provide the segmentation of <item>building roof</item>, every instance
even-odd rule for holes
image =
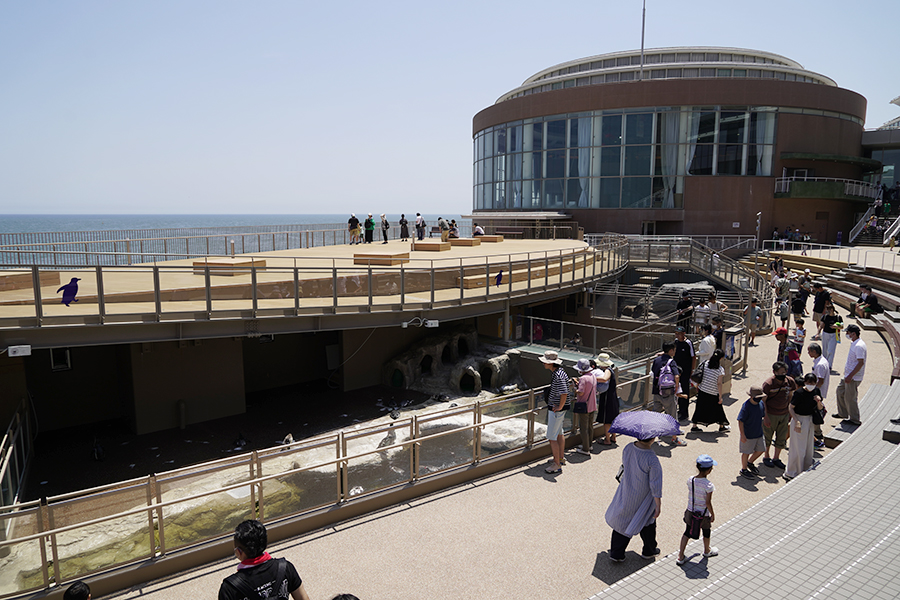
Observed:
[[[777,54],[756,50],[722,47],[672,47],[644,49],[642,59],[640,50],[621,51],[577,59],[549,67],[526,79],[523,84],[500,97],[497,103],[521,96],[571,87],[653,79],[716,78],[746,78],[777,79],[813,83],[837,87],[836,83],[828,77],[804,69],[799,63]]]

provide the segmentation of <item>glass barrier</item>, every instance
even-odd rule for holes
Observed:
[[[3,317],[12,319],[32,317],[36,315],[35,306],[34,281],[32,269],[23,268],[19,270],[0,270],[0,307],[2,307]],[[46,294],[48,303],[53,301],[55,292],[60,286],[59,272],[55,270],[40,270],[39,274],[42,296]]]
[[[43,314],[48,317],[79,317],[99,315],[96,272],[92,270],[64,271],[59,271],[59,284],[55,284],[45,287],[42,283],[42,306]]]
[[[151,536],[153,529],[147,513],[138,513],[105,520],[99,523],[84,526],[52,536],[55,543],[60,577],[64,582],[80,578],[91,573],[127,563],[149,558],[155,554],[156,542]]]
[[[258,309],[263,310],[269,309],[276,310],[288,310],[294,307],[294,285],[293,268],[272,265],[273,260],[267,258],[267,266],[263,268],[257,268],[257,277],[256,292]]]
[[[270,449],[259,454],[260,475],[265,476],[281,473],[278,477],[263,480],[262,484],[261,513],[268,519],[295,514],[338,502],[338,464],[321,464],[336,460],[338,453],[338,436],[328,436],[302,442],[283,449]],[[296,471],[313,465],[323,465],[309,470]]]
[[[411,480],[412,445],[404,447],[381,451],[375,454],[367,454],[358,458],[352,458],[347,461],[347,473],[345,498],[375,491]],[[397,444],[410,439],[411,429],[411,421],[406,421],[359,432],[345,433],[345,456],[355,456]]]
[[[4,596],[24,593],[43,588],[49,584],[42,569],[41,538],[22,541],[13,541],[7,542],[0,539],[0,583],[0,595]],[[0,519],[0,531],[6,531],[6,527],[12,526],[16,535],[21,537],[25,535],[16,524],[9,523],[16,518],[4,514]],[[50,557],[48,548],[46,560],[49,565]],[[47,576],[53,576],[49,571]]]
[[[474,430],[464,428],[474,424],[475,413],[473,409],[435,418],[417,419],[417,438],[442,434],[437,438],[420,441],[418,455],[418,476],[424,476],[473,462]]]
[[[153,271],[149,268],[104,267],[102,271],[104,308],[106,315],[155,314],[154,284]]]
[[[480,435],[480,454],[482,458],[516,449],[525,447],[528,442],[528,433],[529,423],[528,414],[517,417],[508,416],[521,413],[529,409],[528,395],[514,399],[482,405],[481,410],[482,415],[481,420],[483,426]]]

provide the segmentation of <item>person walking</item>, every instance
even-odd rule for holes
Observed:
[[[749,391],[749,399],[745,401],[740,410],[737,418],[740,432],[740,447],[742,468],[739,474],[748,479],[755,479],[760,472],[754,463],[764,452],[765,446],[763,428],[763,422],[765,414],[765,395],[760,387],[752,386]]]
[[[400,229],[400,237],[402,242],[408,241],[409,237],[408,221],[405,217],[405,214],[401,214],[401,217],[399,221]]]
[[[704,548],[703,557],[707,558],[719,555],[717,548],[711,547],[711,526],[715,519],[712,497],[715,487],[708,478],[713,469],[718,463],[707,454],[701,454],[696,460],[697,475],[688,479],[687,485],[689,489],[688,504],[684,517],[686,528],[682,537],[676,563],[679,567],[686,563],[685,549],[690,539],[697,539],[702,531]],[[698,524],[694,525],[694,520],[699,520]]]
[[[692,418],[692,432],[702,432],[700,425],[707,426],[714,423],[719,423],[719,432],[725,432],[729,430],[730,426],[722,405],[722,390],[725,372],[720,363],[725,353],[717,349],[705,363],[701,364],[702,374],[697,397],[694,414]]]
[[[373,238],[375,226],[374,220],[372,216],[372,213],[368,213],[368,217],[364,220],[365,239],[365,243],[369,244],[373,243]]]
[[[716,349],[716,340],[712,332],[712,327],[709,323],[701,325],[701,332],[704,336],[701,340],[697,352],[699,364],[705,363],[712,355]]]
[[[837,342],[840,331],[843,327],[842,317],[837,312],[830,300],[824,307],[824,312],[820,319],[821,329],[821,338],[824,358],[828,361],[829,367],[833,368]]]
[[[787,468],[784,473],[784,479],[789,480],[795,477],[812,466],[814,449],[813,418],[814,413],[823,409],[821,391],[816,386],[817,376],[811,372],[804,376],[804,386],[793,394],[789,407],[791,418],[791,438]]]
[[[812,371],[816,376],[816,386],[820,391],[823,403],[827,396],[830,386],[830,365],[822,354],[822,349],[820,345],[816,343],[811,343],[807,350],[808,354],[813,361]],[[821,424],[814,420],[814,447],[821,448],[825,446],[824,437]]]
[[[812,283],[812,291],[814,295],[813,308],[813,320],[817,327],[817,333],[811,338],[814,342],[820,340],[823,326],[821,322],[826,304],[832,303],[830,293],[826,290],[820,282],[817,281]]]
[[[352,213],[351,217],[348,221],[348,230],[350,234],[350,245],[359,244],[360,242],[359,233],[359,229],[360,223],[356,215]]]
[[[634,441],[624,448],[622,454],[622,475],[613,499],[605,514],[605,520],[612,529],[611,544],[608,557],[614,562],[623,562],[628,544],[633,536],[639,533],[643,543],[642,558],[651,560],[660,554],[656,538],[656,520],[661,512],[661,504],[663,475],[659,460],[652,448],[655,437]]]
[[[836,390],[837,406],[837,411],[833,416],[857,426],[861,424],[858,403],[858,388],[864,377],[867,354],[866,344],[860,338],[860,328],[855,324],[851,324],[846,329],[846,336],[851,341],[843,376]]]
[[[573,410],[575,425],[579,432],[582,443],[576,450],[577,453],[589,456],[593,440],[593,428],[597,413],[597,381],[590,363],[587,359],[582,358],[577,361],[575,369],[580,375],[576,381],[576,399],[573,405]]]
[[[680,394],[678,394],[678,410],[677,419],[680,421],[686,421],[689,417],[689,408],[691,385],[690,377],[696,368],[698,359],[694,350],[693,343],[686,336],[685,327],[676,327],[675,340],[675,351],[674,360],[681,370],[680,385]]]
[[[550,444],[552,455],[552,463],[544,470],[550,474],[560,473],[564,462],[565,440],[562,432],[565,415],[569,407],[568,402],[568,378],[562,366],[562,360],[558,358],[558,353],[554,351],[546,351],[539,360],[552,372],[548,398],[547,437]]]
[[[750,304],[744,309],[743,313],[745,316],[745,323],[749,331],[749,346],[755,346],[755,336],[761,322],[761,310],[758,304],[758,299],[754,297],[751,300]]]
[[[651,372],[653,376],[652,389],[653,403],[651,408],[657,412],[663,412],[677,420],[678,407],[676,394],[680,392],[680,382],[681,370],[674,359],[675,351],[675,342],[664,342],[661,354],[656,357],[651,366]],[[670,439],[673,446],[685,446],[686,443],[675,435]]]

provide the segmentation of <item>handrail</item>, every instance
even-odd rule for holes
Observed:
[[[866,198],[875,199],[881,186],[864,181],[841,178],[809,177],[781,177],[776,179],[775,184],[775,193],[788,193],[791,187],[791,183],[795,181],[800,182],[827,182],[842,183],[844,186],[844,194],[854,196]]]
[[[0,490],[2,494],[0,498],[0,506],[12,504],[16,502],[33,451],[34,428],[27,398],[23,399],[13,414],[9,424],[0,443]]]
[[[869,206],[867,210],[850,231],[848,235],[847,243],[850,244],[855,240],[864,228],[869,218],[875,213],[875,208],[874,204]]]
[[[894,219],[890,226],[885,229],[882,241],[882,245],[889,245],[890,238],[898,235],[898,232],[900,232],[900,217]]]
[[[179,552],[186,548],[216,542],[229,535],[232,531],[205,532],[194,538],[184,538],[167,548],[166,530],[169,520],[202,502],[202,510],[209,512],[214,505],[205,499],[221,494],[250,488],[245,500],[238,500],[238,507],[245,502],[248,514],[265,521],[280,521],[290,517],[304,519],[326,506],[353,502],[384,490],[412,484],[424,479],[433,480],[447,476],[448,472],[497,459],[538,446],[547,446],[546,440],[535,443],[536,416],[547,408],[536,404],[536,393],[548,386],[502,396],[491,402],[475,402],[463,409],[441,409],[422,419],[413,415],[409,437],[378,448],[347,453],[344,431],[318,438],[318,444],[329,438],[337,456],[299,466],[291,459],[291,467],[263,475],[260,450],[233,458],[242,465],[250,465],[249,478],[220,485],[198,491],[179,489],[188,493],[183,497],[162,499],[160,487],[166,480],[166,474],[147,476],[140,486],[133,486],[131,491],[146,489],[146,493],[134,493],[134,500],[139,505],[94,517],[89,514],[84,521],[53,526],[56,504],[66,510],[79,500],[94,509],[104,494],[118,491],[115,484],[91,494],[58,503],[51,499],[20,513],[25,505],[6,507],[0,518],[12,522],[21,514],[27,519],[49,524],[49,530],[39,525],[36,532],[16,536],[14,527],[9,538],[0,537],[0,555],[6,577],[0,589],[0,598],[67,583],[90,573],[102,573],[132,563]],[[282,504],[272,516],[267,516],[267,482],[278,481],[284,484],[301,473],[323,469],[334,470],[328,479],[342,482],[326,496],[310,505],[295,504],[285,512]],[[398,451],[409,452],[411,469],[408,476],[355,493],[352,488],[356,476],[350,464],[366,458],[390,456]],[[471,456],[438,471],[422,470],[419,460],[422,448],[434,441],[469,431],[475,443]],[[113,521],[123,521],[112,544],[125,534],[150,541],[143,549],[129,556],[106,553],[97,533]],[[519,419],[526,428],[524,437],[514,438],[504,449],[482,452],[479,435],[498,424]],[[448,430],[422,435],[415,424],[452,414],[473,414],[472,424],[460,424]],[[648,400],[648,375],[644,374],[618,384],[623,396],[638,398],[639,402],[625,410],[642,408]],[[527,401],[527,408],[500,417],[485,413],[501,405]],[[14,575],[16,568],[41,575],[39,582],[25,583]],[[284,447],[272,448],[268,457],[292,458],[298,453]],[[39,564],[22,562],[28,555],[8,552],[15,547],[28,548]],[[80,559],[93,558],[84,562],[88,567],[72,567],[67,561],[76,556]],[[227,466],[214,470],[198,464],[198,472],[222,472]],[[93,540],[90,548],[79,547],[83,540]],[[370,461],[374,468],[386,468],[380,464]],[[133,519],[146,514],[146,520]],[[323,491],[331,484],[323,482]]]

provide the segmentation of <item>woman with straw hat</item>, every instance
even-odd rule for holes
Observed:
[[[594,373],[597,380],[597,390],[598,406],[597,423],[602,424],[603,439],[599,444],[606,445],[612,445],[616,440],[615,434],[610,434],[609,429],[612,422],[619,413],[619,405],[616,384],[616,377],[613,370],[613,364],[608,353],[600,353],[596,360],[590,360],[591,365],[595,368]]]

